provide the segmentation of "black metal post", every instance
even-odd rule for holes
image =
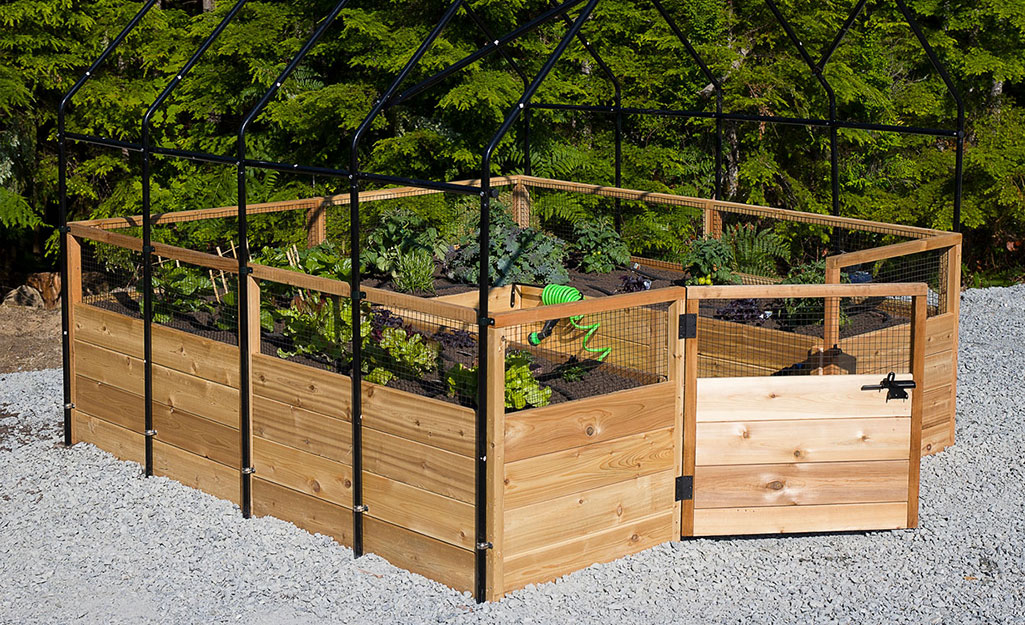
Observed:
[[[153,474],[153,442],[157,433],[153,424],[152,401],[152,321],[153,317],[151,221],[151,127],[152,117],[217,38],[234,18],[248,0],[238,0],[237,2],[161,92],[144,114],[141,131],[142,173],[143,268],[144,306],[143,318],[144,326],[145,420],[145,472],[148,477]]]
[[[244,518],[251,517],[251,477],[254,472],[251,456],[250,374],[249,311],[248,277],[251,272],[249,261],[247,210],[246,156],[246,133],[250,124],[276,94],[282,85],[316,44],[336,18],[349,0],[341,0],[325,18],[259,101],[247,114],[239,128],[237,138],[238,232],[238,300],[239,304],[238,337],[240,357],[240,447],[242,482],[241,490],[242,512]]]
[[[961,225],[961,219],[960,215],[962,202],[965,111],[963,100],[959,91],[946,69],[925,37],[920,27],[909,10],[904,0],[896,0],[896,4],[922,46],[932,66],[940,75],[949,93],[955,101],[957,109],[956,150],[955,163],[955,187],[953,225],[954,231],[960,231]]]
[[[64,403],[64,443],[69,447],[72,443],[71,411],[73,407],[71,393],[70,331],[69,324],[69,290],[67,268],[67,248],[65,238],[67,234],[67,161],[66,144],[68,137],[65,127],[67,107],[73,97],[106,59],[126,38],[158,0],[148,0],[110,43],[64,96],[58,106],[58,173],[60,248],[62,339],[63,393]]]
[[[362,498],[362,404],[361,400],[362,356],[361,311],[359,217],[359,146],[363,136],[375,119],[392,101],[398,88],[416,66],[463,4],[463,0],[454,0],[434,27],[368,114],[352,136],[350,158],[350,257],[351,261],[350,280],[350,289],[352,308],[352,358],[351,377],[352,385],[351,402],[353,497],[353,549],[355,557],[363,556],[363,515],[367,510]],[[388,177],[375,176],[372,178],[383,179]]]
[[[486,599],[487,551],[494,546],[488,541],[487,526],[487,454],[488,362],[488,331],[491,321],[489,314],[490,262],[489,256],[490,236],[491,159],[501,140],[509,131],[526,108],[538,89],[593,11],[598,0],[589,0],[519,100],[509,111],[502,125],[493,137],[482,156],[481,165],[481,210],[479,230],[480,257],[478,291],[478,364],[476,425],[475,500],[475,599],[481,603]]]

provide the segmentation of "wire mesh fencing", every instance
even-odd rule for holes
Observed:
[[[505,393],[507,410],[546,405],[596,396],[666,381],[669,377],[670,347],[668,335],[670,324],[669,314],[670,302],[570,316],[565,318],[553,317],[503,328],[506,339]]]
[[[847,298],[825,297],[709,299],[700,301],[697,325],[698,377],[739,377],[865,374],[909,371],[910,343],[910,308],[895,310],[888,305],[898,299],[890,297],[861,297]]]

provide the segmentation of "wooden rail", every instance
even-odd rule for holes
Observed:
[[[561,304],[550,305],[492,314],[495,327],[505,327],[579,315],[592,314],[654,304],[671,302],[686,298],[687,290],[683,287],[668,287],[653,290],[622,294]]]
[[[160,257],[179,261],[211,269],[234,273],[238,274],[238,265],[235,259],[215,255],[157,242],[152,242],[153,254]],[[111,232],[95,227],[84,225],[78,222],[69,224],[69,231],[72,236],[104,243],[142,253],[142,238]]]
[[[867,284],[811,284],[789,285],[745,285],[699,286],[686,287],[687,299],[731,299],[786,298],[827,298],[860,297],[890,297],[927,295],[927,286],[923,283],[871,283]]]

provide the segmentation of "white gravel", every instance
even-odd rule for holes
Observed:
[[[911,531],[726,540],[695,540],[665,545],[609,564],[594,566],[553,583],[518,591],[499,604],[476,606],[470,597],[399,569],[372,555],[353,561],[349,549],[275,519],[242,520],[235,506],[163,478],[142,479],[138,465],[121,462],[91,446],[59,447],[60,372],[55,370],[0,375],[0,428],[12,430],[0,444],[0,623],[284,623],[743,623],[1025,623],[1025,494],[1022,452],[1025,448],[1025,287],[969,291],[963,295],[957,445],[922,462],[921,528]]]

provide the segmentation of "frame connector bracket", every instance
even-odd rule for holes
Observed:
[[[486,541],[478,542],[476,546],[478,550],[483,551],[493,549],[493,543]]]
[[[70,227],[66,225],[65,225],[58,227],[58,231],[62,234],[69,234],[70,232]]]
[[[150,245],[145,245],[143,246],[142,247],[142,253],[147,254],[151,254],[155,252],[155,250],[154,246]]]
[[[241,470],[242,475],[251,475],[256,473],[256,469],[253,467],[246,467]]]
[[[480,327],[495,326],[495,319],[488,317],[478,317],[478,324]]]
[[[361,504],[353,507],[353,511],[360,514],[367,513],[369,510],[368,506]]]
[[[682,476],[677,476],[675,483],[675,501],[684,501],[693,499],[693,476],[687,475]]]
[[[680,339],[693,339],[697,338],[697,314],[693,313],[680,314],[679,324],[678,337]]]

